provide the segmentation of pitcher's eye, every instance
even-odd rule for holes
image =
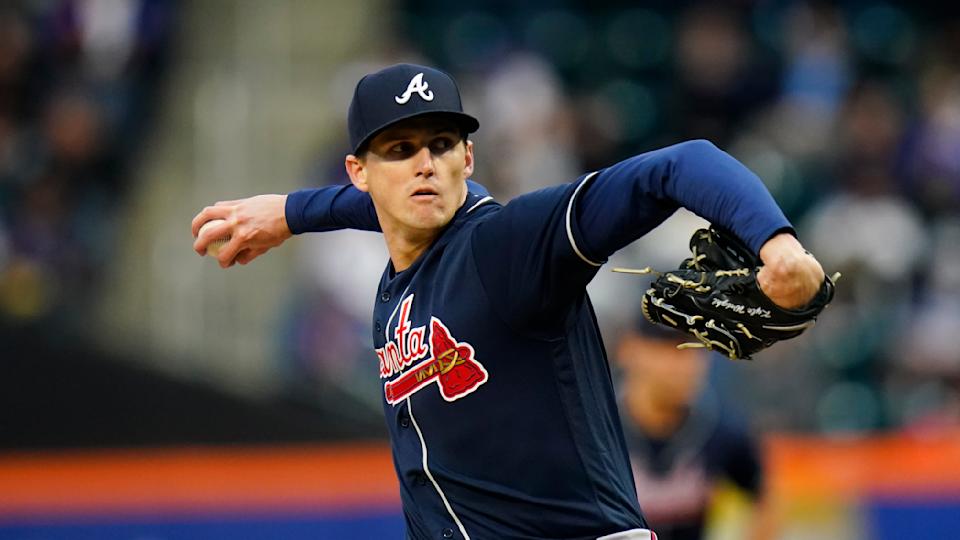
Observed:
[[[392,155],[405,155],[411,152],[413,145],[408,142],[401,142],[394,145],[389,148],[389,153]]]
[[[432,140],[430,145],[432,152],[437,153],[441,153],[446,151],[453,147],[455,143],[453,139],[447,136],[443,136]]]

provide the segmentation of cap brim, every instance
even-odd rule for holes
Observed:
[[[468,133],[475,133],[479,128],[479,122],[476,118],[461,111],[453,110],[432,110],[415,112],[396,118],[374,129],[363,139],[359,142],[353,150],[355,155],[373,138],[382,131],[399,122],[420,116],[435,115],[442,115],[454,118],[457,123]]]

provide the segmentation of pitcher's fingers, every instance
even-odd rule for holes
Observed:
[[[198,236],[193,243],[193,248],[195,252],[201,256],[205,256],[206,252],[207,246],[209,242],[201,239]]]
[[[252,261],[256,258],[265,253],[267,249],[262,248],[260,249],[246,249],[240,252],[235,261],[241,264],[241,265],[245,265]]]
[[[200,227],[205,223],[213,219],[227,219],[231,217],[233,211],[233,207],[227,206],[207,206],[193,218],[191,225],[192,233],[194,237],[198,236]]]
[[[217,258],[221,268],[227,268],[234,265],[238,254],[244,249],[241,241],[238,237],[234,237],[228,242],[220,248]]]
[[[208,245],[213,241],[222,238],[229,238],[232,234],[232,227],[229,222],[224,221],[215,225],[212,225],[203,230],[203,234],[197,236],[193,245],[195,251],[201,255],[205,255]]]

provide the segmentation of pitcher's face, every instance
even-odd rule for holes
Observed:
[[[438,231],[447,225],[464,201],[467,193],[466,181],[473,172],[473,154],[472,143],[463,141],[457,124],[441,117],[425,116],[402,121],[378,134],[370,141],[368,150],[362,158],[348,155],[346,165],[355,186],[371,195],[383,230],[406,230],[418,232]]]

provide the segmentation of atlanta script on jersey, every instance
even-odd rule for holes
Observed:
[[[410,295],[401,302],[400,314],[395,333],[395,340],[388,341],[384,347],[376,349],[380,364],[380,378],[387,378],[404,370],[415,361],[425,358],[398,377],[385,383],[384,393],[387,404],[396,404],[428,385],[436,383],[443,398],[448,401],[454,401],[472,392],[489,378],[487,371],[475,358],[474,348],[469,344],[456,341],[446,326],[437,317],[431,317],[429,347],[425,346],[424,340],[425,326],[410,329],[409,313],[415,295]]]

